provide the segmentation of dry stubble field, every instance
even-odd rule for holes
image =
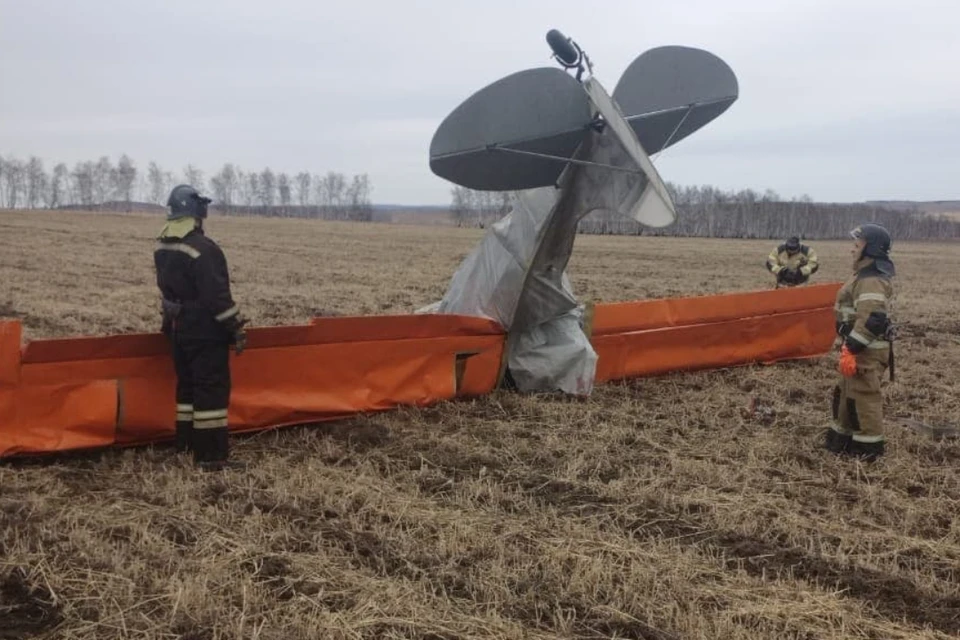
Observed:
[[[960,481],[957,440],[938,441],[896,423],[896,417],[950,424],[960,407],[959,251],[956,245],[894,244],[900,274],[898,380],[886,386],[890,456],[872,467],[828,456],[817,448],[836,371],[832,359],[666,376],[601,386],[588,401],[498,393],[482,399],[372,415],[345,422],[292,428],[235,439],[235,456],[252,464],[246,474],[201,475],[162,447],[0,465],[0,638],[446,638],[750,638],[946,638],[960,635]],[[454,268],[481,235],[475,230],[214,217],[207,227],[228,253],[236,296],[256,324],[296,323],[318,314],[409,312],[440,297]],[[145,216],[0,212],[0,316],[21,318],[29,338],[155,330],[157,323],[151,242],[162,220]],[[608,301],[769,287],[762,263],[773,242],[580,237],[569,271],[580,299]],[[842,279],[849,263],[846,242],[817,242],[823,265],[817,281]]]

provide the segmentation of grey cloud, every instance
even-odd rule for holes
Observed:
[[[656,160],[664,179],[679,183],[711,183],[730,188],[773,188],[788,196],[806,193],[817,199],[848,200],[881,197],[945,198],[958,196],[947,175],[958,170],[960,84],[951,80],[960,48],[952,29],[960,20],[960,4],[945,2],[728,1],[696,0],[670,4],[612,0],[591,7],[569,0],[550,2],[318,2],[311,0],[167,0],[162,3],[98,0],[84,2],[0,0],[0,153],[71,162],[127,152],[143,167],[152,159],[174,171],[191,162],[211,172],[225,162],[284,170],[369,172],[378,202],[447,203],[450,185],[430,173],[426,159],[431,135],[443,117],[476,89],[520,69],[551,64],[543,34],[553,26],[570,34],[591,54],[598,77],[611,90],[632,58],[650,47],[673,43],[702,47],[724,58],[738,75],[742,97],[725,115]]]

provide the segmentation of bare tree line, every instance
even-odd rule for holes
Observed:
[[[772,190],[759,193],[751,189],[724,191],[712,186],[682,186],[666,183],[678,211],[678,220],[668,227],[656,229],[647,227],[612,212],[593,212],[579,222],[578,232],[588,234],[736,238],[782,239],[795,235],[808,239],[845,239],[852,228],[867,222],[883,224],[895,238],[907,240],[960,238],[960,221],[910,210],[899,210],[863,203],[816,203],[807,195],[786,200]],[[459,226],[485,226],[510,211],[509,193],[473,191],[462,187],[452,189],[451,215]]]
[[[202,170],[189,163],[178,175],[151,161],[144,172],[125,153],[114,164],[108,156],[77,163],[71,168],[60,161],[48,173],[41,158],[33,156],[26,160],[0,156],[0,207],[12,209],[61,208],[131,210],[148,206],[164,206],[172,186],[183,181],[208,192],[214,199],[213,209],[226,214],[266,215],[368,221],[373,219],[372,186],[366,173],[349,177],[333,171],[321,175],[303,171],[293,175],[267,168],[247,171],[229,162],[208,179]],[[781,239],[795,234],[810,239],[845,238],[850,228],[867,221],[880,222],[899,239],[935,239],[960,238],[960,222],[949,218],[867,204],[814,203],[807,195],[787,201],[769,189],[762,193],[751,190],[725,191],[712,186],[682,186],[666,183],[680,214],[676,223],[661,229],[651,229],[609,212],[595,212],[579,222],[580,233],[597,234]],[[457,186],[451,190],[451,215],[458,226],[488,226],[511,210],[511,193],[478,191]]]
[[[374,216],[371,198],[372,185],[366,173],[348,177],[341,173],[330,171],[322,175],[304,171],[293,175],[267,168],[247,171],[230,162],[207,179],[204,171],[189,163],[178,175],[150,161],[145,171],[140,171],[130,157],[123,153],[115,165],[107,155],[96,160],[77,162],[72,169],[60,161],[48,173],[41,158],[33,156],[24,161],[14,157],[0,157],[0,206],[10,209],[69,208],[100,210],[106,209],[130,211],[148,205],[163,207],[171,190],[177,183],[187,183],[209,193],[214,201],[212,208],[223,213],[305,217],[369,221]]]
[[[450,212],[458,227],[477,227],[484,228],[489,224],[499,219],[511,210],[511,192],[483,191],[472,190],[461,186],[456,186],[451,191],[452,200]]]

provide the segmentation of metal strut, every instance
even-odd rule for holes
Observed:
[[[554,160],[585,166],[591,166],[614,170],[626,173],[645,175],[643,171],[638,169],[633,169],[607,164],[575,159],[571,158],[536,152],[514,149],[493,144],[486,147],[487,150],[496,151],[500,151]]]
[[[669,146],[677,132],[678,132],[696,105],[696,103],[690,103],[687,107],[687,109],[683,116],[671,133],[664,144],[661,146],[661,151]]]

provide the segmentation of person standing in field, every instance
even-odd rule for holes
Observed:
[[[874,461],[884,454],[885,444],[882,415],[881,379],[885,371],[890,367],[890,380],[894,379],[892,346],[893,330],[890,316],[894,289],[892,281],[895,274],[895,267],[889,256],[892,240],[886,229],[877,224],[864,224],[850,232],[854,239],[852,276],[838,292],[835,306],[836,328],[842,342],[839,364],[841,379],[835,388],[832,406],[834,426],[826,432],[824,447],[831,452],[855,456]]]
[[[228,410],[231,388],[229,357],[230,346],[234,345],[237,355],[241,354],[246,346],[245,319],[232,298],[227,264],[224,254],[218,244],[205,235],[203,225],[211,199],[202,196],[191,185],[177,185],[169,196],[167,222],[159,236],[154,255],[158,286],[162,296],[162,331],[170,341],[177,380],[176,393],[176,447],[179,452],[192,451],[195,463],[205,472],[243,466],[229,461]]]
[[[789,287],[804,284],[809,280],[810,276],[818,270],[819,266],[816,252],[810,247],[801,243],[799,237],[793,236],[784,243],[773,249],[768,256],[766,263],[767,269],[776,276],[776,287],[785,286]]]

